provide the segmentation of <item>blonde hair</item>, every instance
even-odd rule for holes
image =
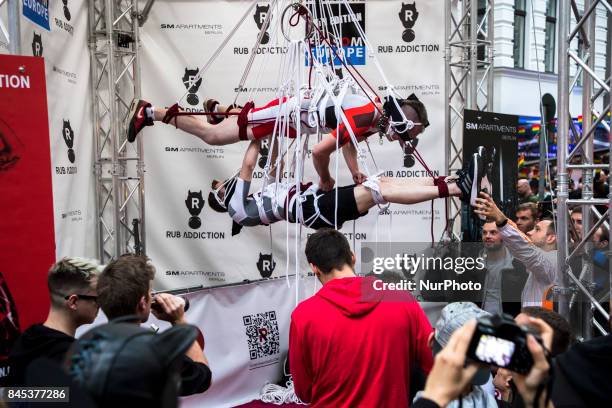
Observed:
[[[52,304],[60,307],[64,300],[64,296],[80,291],[88,290],[92,280],[98,277],[103,268],[96,260],[79,257],[64,257],[53,265],[48,272],[48,286],[51,297]]]

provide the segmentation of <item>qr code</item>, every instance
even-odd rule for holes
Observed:
[[[247,338],[250,357],[251,360],[279,354],[279,330],[275,311],[266,312],[243,316],[243,321]]]

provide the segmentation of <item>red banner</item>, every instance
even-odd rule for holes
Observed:
[[[46,275],[55,258],[54,223],[49,133],[44,60],[40,58],[5,55],[0,55],[0,282],[4,282],[0,291],[0,339],[6,345],[11,342],[15,327],[20,325],[21,331],[34,323],[44,321],[49,305]]]

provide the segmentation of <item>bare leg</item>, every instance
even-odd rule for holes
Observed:
[[[225,145],[240,142],[239,133],[239,128],[237,124],[237,117],[233,116],[216,125],[211,124],[194,116],[178,116],[172,119],[169,124],[174,125],[178,128],[201,139],[206,143],[212,145]],[[161,121],[165,116],[167,109],[155,107],[154,112],[154,121]],[[247,128],[247,137],[251,140],[254,138],[250,124]]]
[[[381,177],[379,181],[391,181],[396,184],[402,185],[413,186],[417,185],[424,186],[433,186],[434,182],[433,178],[429,177],[407,178],[385,177]]]
[[[404,204],[414,204],[432,200],[433,199],[439,198],[439,191],[437,186],[412,183],[414,184],[405,183],[406,180],[419,180],[417,179],[403,179],[399,183],[397,179],[390,178],[380,179],[380,190],[382,195],[385,200],[391,203]],[[355,186],[354,192],[359,212],[362,213],[373,207],[375,203],[370,190],[362,185]],[[461,192],[458,186],[454,183],[448,183],[449,194],[452,196],[460,196]],[[431,181],[431,178],[425,178]]]

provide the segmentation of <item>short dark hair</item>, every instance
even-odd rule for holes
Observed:
[[[574,341],[570,326],[566,319],[556,312],[537,306],[532,306],[528,307],[522,307],[521,312],[529,316],[542,319],[545,322],[553,329],[553,339],[551,347],[551,354],[553,357],[561,353],[565,352]]]
[[[533,219],[536,220],[538,219],[538,205],[535,203],[531,202],[527,202],[519,205],[516,211],[517,213],[523,211],[528,211],[530,212]]]
[[[150,281],[154,279],[155,269],[147,257],[138,255],[126,254],[108,264],[100,276],[97,289],[98,293],[98,303],[106,316],[110,319],[135,314],[138,303],[144,295],[148,299],[150,287]]]
[[[424,129],[429,126],[428,115],[427,110],[425,106],[418,98],[415,94],[411,94],[408,98],[400,101],[400,107],[407,106],[411,107],[415,112],[419,119]]]
[[[320,269],[322,273],[326,274],[334,270],[340,270],[346,265],[353,267],[353,255],[348,241],[344,235],[337,230],[324,228],[319,230],[308,238],[305,250],[306,257],[309,263],[314,265]]]
[[[556,228],[554,220],[551,218],[546,217],[541,220],[542,221],[548,221],[550,222],[548,226],[547,233],[549,235],[555,235],[556,233]]]
[[[64,297],[73,294],[82,294],[89,289],[92,279],[98,276],[100,267],[96,261],[75,257],[64,257],[53,265],[48,272],[47,283],[50,294],[51,302],[52,306],[62,306]]]

